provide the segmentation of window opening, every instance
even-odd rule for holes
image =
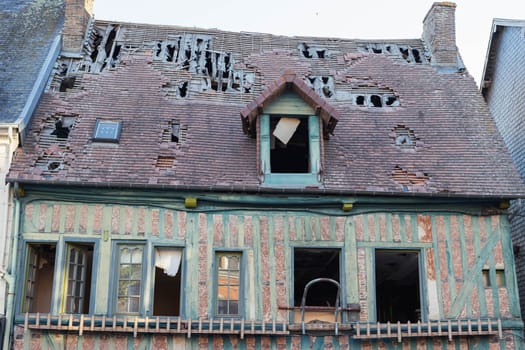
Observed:
[[[180,311],[181,274],[180,263],[181,265],[182,250],[179,248],[160,248],[155,248],[155,269],[153,298],[153,315],[158,316],[180,316]]]
[[[143,273],[142,267],[143,263],[143,246],[129,245],[120,245],[119,250],[118,262],[119,264],[118,272],[117,295],[117,313],[139,313],[140,309],[141,293],[141,288]]]
[[[340,249],[320,248],[296,248],[294,251],[294,306],[301,306],[302,297],[306,286],[310,281],[320,278],[328,278],[340,282]],[[305,304],[308,306],[334,306],[337,297],[338,287],[332,283],[317,283],[310,286]],[[333,323],[333,311],[329,319]]]
[[[38,313],[50,313],[51,309],[51,305],[54,275],[56,250],[56,244],[31,244],[27,246],[26,274],[24,282],[24,294],[23,299],[22,312]]]
[[[63,309],[65,313],[81,314],[85,314],[89,313],[89,306],[91,291],[91,283],[93,259],[93,244],[67,244],[66,271],[66,284],[65,288],[66,292],[65,305]]]
[[[216,262],[217,266],[216,271],[216,281],[217,285],[216,298],[216,312],[218,316],[238,316],[240,313],[240,266],[241,254],[229,252],[227,253],[218,253]]]
[[[419,274],[419,252],[415,251],[393,250],[376,250],[375,257],[376,298],[377,314],[377,321],[382,323],[387,322],[416,322],[421,319],[420,289]]]
[[[494,276],[491,276],[490,271],[489,269],[484,269],[483,271],[482,269],[483,280],[483,284],[485,288],[489,288],[494,286],[498,288],[501,288],[506,286],[504,270],[502,269],[496,269],[494,272]]]
[[[308,173],[310,168],[309,159],[309,143],[308,118],[297,118],[270,116],[270,155],[271,169],[272,173]]]

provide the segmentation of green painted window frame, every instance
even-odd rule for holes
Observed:
[[[320,184],[321,161],[320,150],[320,124],[319,117],[315,115],[311,115],[261,114],[260,119],[260,165],[263,176],[262,184],[265,185],[295,187],[302,187],[310,185],[316,185]],[[287,116],[297,118],[308,118],[309,156],[310,167],[309,172],[303,173],[272,173],[271,169],[270,140],[270,118],[273,116]]]
[[[214,314],[216,317],[229,318],[238,318],[242,316],[244,307],[243,302],[243,251],[215,251],[214,268]],[[228,268],[221,269],[221,258],[226,258],[228,257],[232,258],[235,257],[238,261],[237,268],[228,269]],[[237,299],[226,298],[224,299],[220,299],[221,288],[224,293],[224,288],[228,295],[237,288]],[[237,312],[230,312],[231,301],[237,301]],[[221,271],[227,274],[228,278],[226,282],[220,283]],[[226,312],[220,312],[221,301],[225,301],[226,308],[227,308]],[[238,282],[235,284],[229,283],[236,278]]]
[[[115,257],[115,280],[113,305],[114,313],[120,315],[139,315],[143,313],[143,294],[145,282],[145,257],[147,254],[147,247],[144,242],[138,243],[128,243],[117,243]],[[132,252],[130,258],[122,263],[123,258],[122,254],[124,249],[139,250],[141,255],[139,259],[134,257]],[[123,265],[129,265],[129,272],[123,271]],[[123,309],[119,304],[123,302]],[[129,287],[133,284],[133,288]]]
[[[65,255],[63,276],[64,282],[62,296],[61,312],[71,314],[90,314],[93,289],[92,288],[94,260],[94,256],[92,258],[91,266],[88,265],[88,246],[92,246],[94,255],[95,243],[91,242],[81,242],[67,241],[65,244]],[[87,310],[83,310],[84,301],[86,297],[86,292],[89,287],[90,293],[90,302]],[[88,281],[88,271],[90,269],[91,279]]]

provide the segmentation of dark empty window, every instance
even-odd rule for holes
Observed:
[[[120,121],[97,120],[94,132],[93,139],[94,141],[107,142],[113,142],[117,143],[119,140],[122,126],[122,122]]]
[[[155,266],[154,285],[153,296],[154,300],[153,305],[153,315],[166,316],[180,316],[181,271],[180,267],[182,254],[182,249],[178,248],[162,247],[157,247],[155,250]]]
[[[421,319],[420,289],[419,272],[419,251],[391,250],[376,250],[375,257],[375,268],[376,286],[377,322],[408,322],[406,321],[416,322]]]
[[[294,253],[294,306],[301,306],[301,303],[305,286],[311,281],[318,278],[330,278],[340,283],[340,250],[327,248],[295,248]],[[315,283],[309,289],[305,305],[310,306],[335,306],[338,291],[336,285],[329,283]]]
[[[51,305],[53,285],[55,265],[56,248],[56,244],[30,244],[27,249],[26,268],[26,272],[24,282],[24,287],[22,312],[37,313],[35,312],[46,313],[51,312]]]
[[[307,173],[310,171],[309,160],[309,143],[308,118],[284,117],[270,116],[270,153],[271,169],[272,173]]]

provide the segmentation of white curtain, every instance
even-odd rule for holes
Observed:
[[[177,274],[180,266],[182,254],[182,249],[178,248],[155,248],[155,266],[162,269],[168,276],[173,277]]]

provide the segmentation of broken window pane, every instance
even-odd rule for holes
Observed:
[[[270,116],[270,135],[276,135],[275,139],[271,140],[272,144],[270,148],[271,173],[308,173],[310,168],[309,159],[309,143],[308,118],[282,118],[278,116]],[[279,123],[283,119],[285,120],[278,129]],[[286,142],[280,141],[280,136]],[[293,125],[297,125],[294,130]],[[274,133],[277,129],[277,135]]]
[[[236,252],[221,252],[216,254],[216,281],[217,285],[216,290],[216,314],[219,316],[238,316],[240,313],[239,307],[240,299],[240,282],[241,272],[240,268],[241,254]]]
[[[416,322],[421,319],[420,287],[419,282],[419,251],[391,250],[376,250],[375,259],[376,295],[377,319],[378,322]]]
[[[56,248],[56,244],[31,244],[27,246],[26,269],[24,284],[24,292],[22,304],[22,312],[37,313],[50,313],[53,287],[55,264]]]

